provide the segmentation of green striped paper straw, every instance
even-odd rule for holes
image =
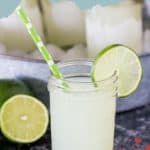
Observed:
[[[59,69],[55,63],[54,62],[52,56],[47,49],[40,37],[38,33],[32,24],[29,18],[26,14],[22,6],[19,6],[17,9],[17,13],[21,20],[23,22],[32,38],[34,42],[38,48],[40,52],[44,58],[48,65],[52,73],[52,75],[58,79],[60,79],[60,82],[62,82],[62,86],[66,89],[68,86],[66,82],[65,82],[63,77]]]

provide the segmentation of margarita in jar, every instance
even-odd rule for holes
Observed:
[[[99,149],[106,150],[113,150],[114,132],[115,124],[116,102],[116,74],[112,75],[105,80],[98,82],[99,86],[95,87],[90,77],[90,73],[92,66],[92,62],[84,61],[75,61],[73,62],[68,62],[60,65],[60,69],[69,85],[69,88],[67,92],[63,89],[59,81],[55,78],[51,78],[49,82],[50,98],[50,102],[51,120],[52,142],[52,150],[101,150]]]
[[[88,50],[88,54],[90,58],[94,58],[100,50],[101,50],[108,45],[115,43],[119,43],[127,46],[133,49],[139,54],[141,54],[143,45],[142,42],[142,3],[137,3],[130,0],[130,1],[126,0],[125,2],[119,3],[115,5],[107,6],[105,6],[97,5],[88,10],[86,16],[86,35]]]

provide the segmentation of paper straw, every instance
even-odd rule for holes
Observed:
[[[51,71],[53,76],[60,80],[60,82],[62,82],[63,87],[66,89],[68,86],[66,82],[65,82],[63,77],[59,69],[55,63],[54,62],[52,56],[49,52],[48,50],[41,39],[38,33],[32,24],[29,18],[26,14],[26,13],[23,8],[24,7],[19,6],[17,9],[17,13],[23,23],[26,27],[34,42],[38,48],[40,52],[44,58],[48,65]]]

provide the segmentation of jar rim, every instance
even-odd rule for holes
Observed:
[[[83,65],[88,66],[92,68],[93,61],[92,61],[88,59],[77,59],[73,60],[65,61],[58,63],[57,64],[60,70],[64,68],[65,67],[73,66],[74,65]],[[111,75],[107,77],[102,80],[98,81],[95,81],[96,84],[100,85],[107,81],[114,79],[113,83],[114,81],[114,83],[117,82],[117,72],[118,71],[114,70]],[[78,81],[71,80],[67,80],[67,77],[64,77],[65,79],[68,83],[69,84],[86,84],[91,85],[89,84],[93,85],[94,84],[92,80],[90,81],[85,81],[81,80],[83,81],[77,80]],[[50,79],[56,87],[63,88],[62,86],[62,82],[59,82],[61,81],[53,76],[52,75]],[[79,74],[68,75],[68,77],[73,77],[71,78],[75,77],[80,76],[80,72]],[[91,71],[87,73],[86,72],[85,77],[89,77],[90,79],[90,75]],[[81,76],[84,77],[84,76],[85,75]],[[113,78],[116,77],[115,79]]]

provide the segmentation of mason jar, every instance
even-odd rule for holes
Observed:
[[[90,74],[92,66],[92,62],[83,60],[77,61],[71,61],[59,64],[58,66],[69,85],[69,89],[65,92],[59,80],[53,77],[50,78],[48,87],[50,94],[50,108],[51,122],[52,144],[52,150],[113,150],[114,136],[115,121],[116,107],[116,89],[117,75],[118,74],[114,73],[109,77],[102,81],[97,81],[96,84],[100,85],[96,88],[90,78]]]

